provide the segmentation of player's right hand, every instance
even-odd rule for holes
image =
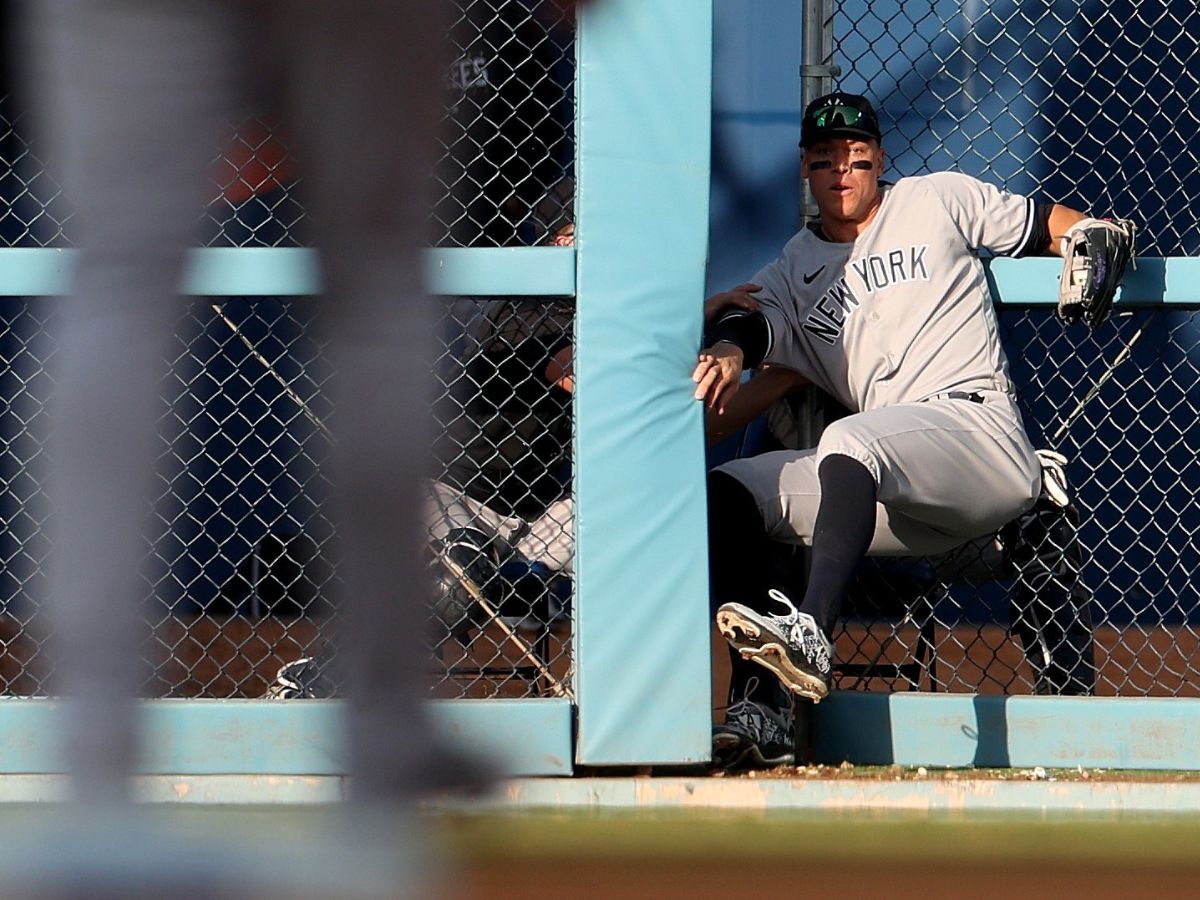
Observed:
[[[750,295],[762,289],[761,285],[751,283],[744,283],[728,291],[719,293],[707,299],[704,306],[704,319],[706,324],[711,323],[714,317],[722,310],[733,305],[752,312],[760,307],[757,299]]]
[[[742,350],[734,344],[722,342],[702,350],[692,376],[692,381],[697,385],[694,395],[695,399],[704,401],[707,409],[715,409],[718,414],[724,414],[726,405],[737,391],[740,384],[744,358]]]

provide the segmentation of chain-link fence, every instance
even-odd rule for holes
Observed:
[[[1200,335],[1195,311],[1169,307],[1127,311],[1093,335],[1063,328],[1048,308],[1002,310],[1003,337],[1034,445],[1063,453],[1071,501],[1064,508],[1045,495],[1033,512],[994,536],[947,558],[873,565],[858,581],[838,644],[841,686],[1025,693],[1196,695],[1200,690],[1200,596],[1193,582],[1200,511],[1196,501],[1196,408],[1200,400]],[[880,109],[891,177],[955,168],[1009,189],[1082,209],[1138,220],[1140,255],[1182,256],[1200,253],[1200,225],[1192,198],[1199,189],[1197,136],[1200,131],[1200,82],[1191,63],[1200,48],[1200,9],[1190,0],[1159,0],[1130,7],[1105,0],[1066,3],[1034,0],[987,4],[971,0],[911,4],[813,0],[811,23],[825,23],[827,41],[813,43],[806,71],[840,89],[867,94]]]
[[[164,386],[162,489],[158,499],[152,627],[153,694],[171,696],[261,696],[283,664],[316,656],[319,664],[306,676],[318,692],[333,611],[329,603],[336,572],[331,526],[325,515],[321,465],[329,447],[327,402],[321,387],[329,373],[309,332],[314,305],[302,299],[195,299],[179,329],[178,352]],[[443,665],[433,674],[439,696],[525,696],[568,690],[573,506],[570,499],[572,300],[446,301],[433,412],[441,433],[425,511],[437,599],[426,627]],[[0,426],[6,439],[0,457],[0,554],[3,597],[1,691],[14,694],[42,693],[47,673],[39,661],[42,634],[36,604],[47,545],[40,487],[40,420],[52,387],[54,299],[0,300]]]
[[[1003,310],[1000,322],[1034,446],[1059,452],[1069,501],[1064,507],[1047,491],[1032,511],[995,534],[940,558],[872,561],[858,579],[838,641],[841,687],[918,687],[922,689],[1015,693],[1195,696],[1200,686],[1200,595],[1191,576],[1198,562],[1194,541],[1200,522],[1195,486],[1200,480],[1193,451],[1200,394],[1200,325],[1195,311],[1160,308],[1129,311],[1095,334],[1065,330],[1049,308]],[[1046,468],[1048,479],[1059,480],[1052,459]]]
[[[1194,694],[1200,662],[1200,599],[1189,575],[1197,568],[1194,446],[1200,347],[1195,311],[1159,308],[1129,311],[1095,334],[1064,330],[1048,310],[1008,309],[1000,316],[1006,345],[1035,443],[1063,453],[1072,502],[1065,509],[1048,499],[1022,521],[948,559],[898,562],[863,573],[839,644],[840,686],[1176,695]],[[1143,255],[1196,254],[1200,236],[1190,198],[1196,191],[1197,78],[1187,69],[1200,35],[1194,3],[1150,3],[1127,11],[1104,3],[932,4],[922,8],[844,0],[833,19],[841,88],[864,91],[880,104],[894,174],[955,167],[1016,190],[1140,220]],[[305,300],[241,298],[194,301],[180,328],[179,354],[164,391],[164,451],[169,461],[154,552],[163,572],[152,586],[159,611],[148,655],[155,660],[153,693],[172,696],[262,696],[283,664],[316,657],[291,674],[306,685],[318,683],[333,612],[326,601],[336,570],[319,472],[327,446],[321,353],[306,333],[310,312]],[[569,489],[571,302],[545,299],[446,301],[434,412],[442,432],[426,513],[436,588],[427,631],[441,661],[432,679],[438,696],[541,696],[570,692],[571,519]],[[537,17],[523,0],[464,0],[454,36],[460,53],[447,78],[449,131],[436,218],[438,244],[492,246],[569,240],[572,49],[569,28]],[[43,640],[33,598],[46,548],[36,471],[40,451],[35,428],[50,387],[52,299],[0,300],[0,517],[0,692],[44,693]],[[202,214],[202,242],[213,246],[304,245],[303,180],[266,120],[252,120],[214,158],[214,198]],[[0,106],[0,245],[22,247],[69,245],[70,213],[10,101]]]
[[[178,351],[164,384],[163,477],[153,544],[152,629],[145,656],[154,664],[149,695],[191,697],[325,696],[336,691],[327,674],[336,612],[330,602],[338,572],[334,536],[325,514],[321,465],[329,446],[324,380],[330,375],[310,331],[313,305],[303,298],[194,299],[179,327]],[[426,629],[436,654],[430,690],[443,697],[569,695],[572,532],[570,475],[573,300],[459,300],[445,299],[432,410],[441,431],[425,513],[434,596]],[[432,243],[460,247],[571,243],[573,228],[573,27],[543,4],[517,0],[459,0],[454,21]],[[36,603],[47,546],[40,481],[42,410],[53,388],[53,298],[0,298],[0,522],[0,694],[32,695],[46,692],[45,633]],[[234,123],[212,157],[210,199],[198,213],[198,242],[203,246],[280,247],[308,245],[302,173],[269,116]],[[11,93],[0,91],[0,247],[70,247],[72,212]]]
[[[980,0],[939,0],[918,4],[831,0],[834,62],[840,69],[836,87],[870,96],[881,112],[892,176],[953,168],[1011,189],[1102,214],[1136,218],[1143,231],[1138,252],[1152,257],[1200,254],[1200,219],[1192,199],[1200,187],[1200,74],[1193,63],[1200,48],[1200,8],[1191,0],[1156,0],[1130,5],[1109,0],[1010,0],[985,3]]]
[[[574,25],[552,11],[553,5],[529,0],[456,0],[451,26],[450,64],[445,77],[445,104],[431,241],[438,246],[509,246],[535,243],[571,204],[574,189],[568,176],[573,166]],[[308,245],[303,179],[272,116],[258,116],[230,123],[223,141],[212,152],[209,201],[199,213],[199,242],[206,246],[286,247]],[[0,247],[70,246],[71,207],[54,177],[53,163],[40,156],[32,142],[28,118],[6,91],[0,103]]]
[[[557,696],[569,693],[569,632],[573,562],[573,502],[570,494],[573,384],[572,301],[531,299],[462,300],[448,307],[443,330],[446,350],[437,367],[442,392],[434,406],[439,436],[434,443],[438,477],[429,485],[425,516],[435,555],[436,586],[431,623],[437,649],[459,696],[524,695],[531,687]]]

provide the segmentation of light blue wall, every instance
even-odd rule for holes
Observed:
[[[798,144],[800,115],[800,59],[802,11],[801,0],[715,0],[713,96],[713,165],[708,294],[747,280],[760,266],[771,260],[799,225],[799,191]]]

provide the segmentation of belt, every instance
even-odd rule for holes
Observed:
[[[926,398],[921,402],[926,402],[932,400],[965,400],[974,403],[981,404],[985,402],[984,396],[978,392],[949,391],[935,394]]]

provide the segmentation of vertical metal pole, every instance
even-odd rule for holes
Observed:
[[[250,615],[253,620],[259,620],[262,616],[262,609],[260,600],[261,560],[262,545],[259,541],[252,549],[251,584],[252,582]]]
[[[842,73],[840,67],[833,63],[834,49],[833,19],[834,15],[834,0],[804,0],[802,43],[801,86],[802,108],[818,97],[833,90],[833,80]],[[806,184],[802,181],[801,186],[802,203],[801,207],[802,225],[817,217],[816,208]]]
[[[834,37],[833,30],[834,0],[804,0],[801,77],[802,111],[813,100],[833,90],[834,79],[842,73],[840,67],[834,64]],[[825,425],[825,399],[816,388],[808,386],[794,409],[803,446],[815,448]],[[811,702],[801,701],[796,704],[794,740],[795,762],[800,765],[811,761],[815,707]],[[818,217],[818,209],[805,181],[801,178],[800,187],[802,228]],[[806,577],[811,563],[811,553],[806,549],[801,553]]]
[[[814,99],[833,90],[834,79],[842,74],[840,67],[834,64],[834,0],[804,0],[802,44],[801,85],[802,110]],[[816,446],[824,426],[823,400],[813,387],[805,388],[802,400],[804,408],[796,410],[799,421],[800,437],[805,447]],[[806,183],[802,178],[800,183],[801,205],[801,228],[818,217],[818,210]]]

